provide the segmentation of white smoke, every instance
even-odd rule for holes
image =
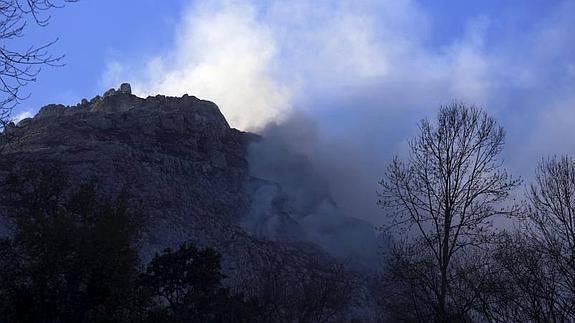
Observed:
[[[206,2],[190,7],[184,17],[177,31],[177,41],[173,50],[150,59],[146,67],[146,72],[133,82],[134,92],[142,96],[160,94],[181,96],[186,93],[216,102],[232,126],[248,130],[258,129],[271,121],[277,121],[289,110],[289,91],[273,79],[272,72],[278,51],[270,29],[256,20],[257,12],[253,6],[227,2]],[[115,80],[125,77],[122,72],[127,69],[119,62],[112,62],[106,74],[105,78]]]
[[[523,176],[530,173],[542,150],[549,153],[566,151],[558,143],[572,134],[575,96],[575,43],[570,40],[574,25],[575,5],[571,0],[558,3],[536,22],[509,37],[497,34],[503,27],[490,16],[471,17],[464,28],[439,46],[433,44],[435,18],[414,0],[310,1],[260,1],[205,0],[194,2],[183,14],[173,49],[151,58],[143,71],[127,62],[110,62],[105,78],[112,86],[129,79],[137,94],[194,95],[217,103],[231,125],[242,130],[260,131],[268,124],[288,119],[293,111],[303,112],[313,120],[313,132],[307,128],[286,132],[286,141],[305,142],[305,148],[299,147],[327,180],[339,206],[349,214],[376,222],[382,217],[375,206],[377,183],[390,156],[403,153],[419,119],[434,116],[439,106],[455,99],[485,108],[498,119],[507,130],[506,163]]]

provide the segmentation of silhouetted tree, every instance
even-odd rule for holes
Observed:
[[[356,286],[350,272],[346,270],[342,264],[331,264],[315,259],[307,259],[294,268],[294,263],[289,263],[284,259],[278,257],[266,259],[267,265],[260,268],[254,273],[255,277],[251,284],[252,294],[256,295],[260,306],[261,320],[267,322],[326,322],[342,320],[342,315],[352,307],[354,300],[357,296]]]
[[[476,305],[477,311],[483,315],[483,321],[496,322],[570,322],[557,311],[559,299],[557,295],[560,275],[555,269],[553,265],[549,266],[549,259],[543,255],[530,238],[524,232],[518,231],[514,233],[504,233],[498,239],[498,245],[491,257],[483,257],[482,261],[491,263],[494,269],[489,277],[490,283],[489,287],[482,290],[480,298]]]
[[[10,196],[14,199],[9,210],[15,226],[12,238],[3,240],[0,252],[5,256],[0,258],[0,320],[10,322],[91,322],[128,321],[138,314],[143,302],[136,291],[138,256],[131,243],[138,229],[137,217],[128,210],[124,199],[120,198],[114,201],[105,199],[98,195],[93,183],[87,184],[72,192],[65,192],[65,183],[56,180],[67,176],[59,168],[36,164],[33,171],[22,173],[23,181],[14,180],[12,184],[17,190]],[[31,178],[25,175],[38,175]]]
[[[222,286],[223,275],[220,266],[220,256],[213,248],[199,249],[192,245],[185,243],[175,251],[167,249],[160,255],[156,255],[149,264],[145,272],[141,276],[141,281],[144,287],[156,301],[156,306],[150,313],[148,320],[153,321],[182,322],[252,322],[256,320],[258,307],[254,300],[244,300],[243,295],[232,295],[228,289]]]
[[[259,321],[257,303],[254,299],[247,300],[240,294],[233,294],[223,286],[219,255],[212,248],[198,249],[190,244],[184,244],[174,252],[170,249],[152,259],[145,272],[139,272],[138,252],[132,245],[141,228],[143,218],[129,208],[125,194],[113,200],[104,198],[95,180],[79,186],[70,185],[66,170],[58,162],[20,162],[16,164],[9,164],[11,175],[6,178],[2,187],[2,213],[9,218],[14,226],[11,238],[0,239],[0,322],[247,322]]]
[[[301,291],[301,296],[295,298],[296,303],[297,322],[330,322],[340,314],[349,309],[353,301],[355,291],[353,281],[350,277],[350,273],[345,271],[343,265],[337,264],[332,264],[321,266],[317,263],[307,268],[306,273],[301,275],[299,282]]]
[[[497,272],[493,276],[500,288],[484,293],[485,315],[492,321],[506,322],[511,320],[541,322],[575,322],[575,160],[567,156],[545,159],[538,166],[536,170],[535,182],[531,185],[527,195],[527,204],[524,211],[525,216],[518,231],[501,236],[494,257]]]
[[[63,56],[54,56],[50,54],[49,49],[56,41],[38,46],[23,46],[19,44],[14,44],[14,40],[23,37],[26,26],[31,22],[41,26],[46,26],[49,22],[51,16],[44,14],[49,10],[60,7],[65,2],[75,2],[79,0],[1,0],[0,5],[0,91],[2,95],[0,99],[0,120],[4,126],[9,119],[9,115],[13,107],[27,97],[19,91],[30,82],[34,82],[42,66],[51,66],[60,65]]]
[[[528,221],[526,230],[528,235],[559,273],[561,278],[558,284],[557,300],[560,312],[575,321],[575,158],[564,156],[560,158],[555,157],[541,162],[537,169],[535,183],[530,187],[529,198],[530,204],[527,213]]]
[[[386,170],[385,179],[381,181],[380,205],[391,209],[389,228],[404,234],[404,241],[396,253],[395,265],[413,272],[415,288],[422,289],[413,296],[425,295],[428,318],[440,322],[466,320],[470,306],[457,297],[468,292],[459,289],[462,285],[458,279],[462,274],[469,275],[470,271],[481,270],[465,263],[465,254],[474,249],[486,247],[491,235],[492,218],[496,216],[514,214],[513,209],[499,208],[498,204],[506,199],[510,191],[520,183],[512,178],[502,169],[499,157],[504,141],[504,132],[494,119],[479,109],[455,103],[441,108],[435,125],[424,119],[419,126],[420,133],[410,143],[410,151],[406,163],[396,157]]]

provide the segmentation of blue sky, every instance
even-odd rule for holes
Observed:
[[[57,102],[72,103],[84,97],[95,95],[105,90],[101,77],[110,61],[131,61],[134,65],[143,64],[151,57],[170,50],[174,45],[176,33],[186,10],[198,3],[191,0],[172,0],[168,1],[148,0],[101,0],[95,1],[85,0],[52,13],[51,25],[43,28],[29,27],[26,37],[21,41],[27,44],[40,44],[59,38],[59,42],[53,48],[54,52],[66,54],[65,68],[46,68],[40,76],[36,84],[31,84],[27,90],[33,95],[29,100],[23,103],[16,112],[37,110],[42,105]],[[560,1],[537,0],[529,1],[514,0],[506,1],[489,0],[483,1],[437,1],[417,1],[417,6],[428,15],[430,21],[426,45],[436,49],[447,46],[462,36],[469,21],[481,17],[490,17],[489,41],[496,44],[500,38],[514,38],[517,34],[534,29],[551,11],[559,6]],[[264,1],[256,2],[245,2],[264,9],[268,4]]]
[[[187,93],[216,102],[232,126],[245,130],[259,131],[272,122],[286,123],[293,127],[293,148],[309,156],[331,179],[334,193],[344,207],[355,210],[359,204],[372,204],[377,178],[381,176],[386,161],[395,154],[403,154],[420,118],[433,117],[439,106],[457,100],[483,107],[500,121],[507,131],[507,147],[504,154],[506,164],[518,175],[528,179],[537,161],[546,155],[575,152],[575,140],[571,140],[575,126],[575,0],[446,1],[376,0],[341,1],[173,0],[82,0],[53,13],[52,23],[46,28],[31,28],[23,41],[38,44],[60,38],[53,52],[66,54],[66,67],[46,69],[28,89],[32,96],[14,111],[16,115],[26,111],[33,113],[47,103],[75,104],[84,97],[90,98],[124,81],[132,83],[135,93],[142,96],[155,94],[180,95]],[[299,125],[288,122],[291,115],[302,113],[313,121]],[[347,185],[336,185],[343,180]]]
[[[65,68],[45,68],[39,76],[37,82],[28,86],[28,91],[32,96],[19,107],[19,111],[34,110],[48,103],[73,103],[83,97],[94,96],[103,90],[100,79],[108,61],[116,57],[130,57],[136,60],[143,60],[147,55],[168,48],[173,39],[173,33],[185,2],[176,0],[165,1],[149,0],[127,1],[101,0],[94,1],[85,0],[61,9],[52,11],[50,25],[46,27],[29,26],[24,38],[18,41],[27,44],[43,44],[58,38],[58,42],[52,49],[54,54],[65,54]]]

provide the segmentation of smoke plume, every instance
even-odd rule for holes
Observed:
[[[536,17],[524,16],[529,10],[501,10],[501,21],[492,15],[475,13],[453,20],[462,21],[446,37],[436,27],[438,21],[449,20],[456,12],[439,15],[425,8],[424,3],[410,0],[392,1],[267,1],[201,1],[193,3],[183,15],[173,50],[150,58],[148,69],[132,75],[121,71],[134,70],[125,62],[111,62],[106,75],[131,80],[140,95],[162,93],[176,95],[187,93],[216,102],[232,126],[262,134],[264,139],[251,148],[250,162],[254,176],[265,179],[269,185],[257,194],[261,199],[246,225],[266,236],[276,232],[261,218],[269,204],[282,203],[274,197],[283,194],[292,198],[292,212],[309,238],[331,249],[340,248],[332,240],[348,240],[349,248],[361,249],[364,226],[337,239],[321,233],[340,230],[348,217],[367,221],[374,226],[385,220],[376,205],[377,183],[393,154],[406,155],[407,141],[417,130],[416,125],[420,118],[434,117],[440,105],[456,100],[480,106],[497,118],[508,132],[504,163],[514,174],[529,179],[534,166],[542,155],[573,152],[574,146],[562,139],[572,137],[575,114],[575,43],[570,32],[575,29],[575,3],[571,1],[556,2]],[[280,194],[272,183],[280,183],[283,190]],[[275,218],[272,222],[281,223],[286,219]]]

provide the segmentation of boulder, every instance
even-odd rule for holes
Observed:
[[[128,83],[122,83],[120,87],[119,92],[123,94],[127,94],[131,95],[132,93],[131,89],[131,85]]]

